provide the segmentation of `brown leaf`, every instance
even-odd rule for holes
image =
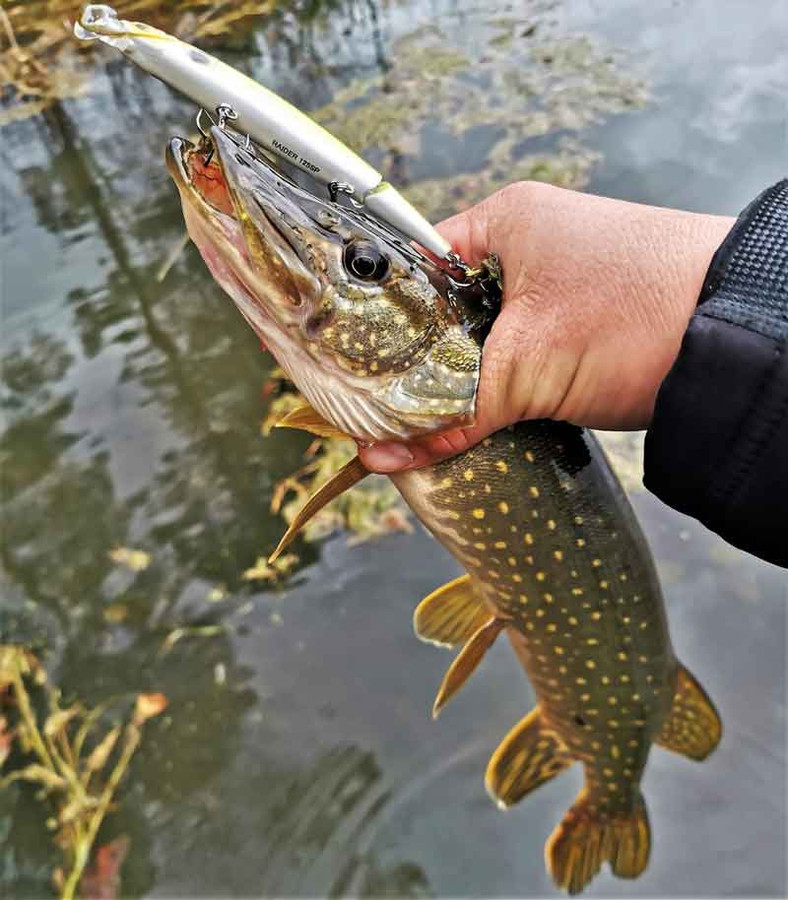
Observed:
[[[163,693],[148,693],[146,694],[139,694],[137,698],[133,720],[135,725],[140,725],[148,719],[160,714],[168,706],[168,699]]]
[[[79,896],[93,900],[115,900],[118,896],[121,882],[120,871],[129,849],[131,839],[126,835],[121,835],[110,842],[96,849],[91,863],[85,871],[80,881],[79,890]]]

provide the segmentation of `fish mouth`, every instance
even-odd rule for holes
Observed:
[[[314,226],[300,203],[288,195],[299,189],[269,163],[254,156],[220,128],[214,126],[210,132],[210,143],[198,145],[179,137],[173,137],[167,145],[166,160],[171,174],[182,194],[190,195],[209,217],[217,215],[234,220],[241,225],[246,239],[250,238],[250,227],[242,227],[247,223],[258,229],[262,239],[274,243],[280,250],[293,252],[304,267],[312,261],[305,258],[306,230],[311,232]],[[293,264],[296,260],[288,259],[286,263]]]

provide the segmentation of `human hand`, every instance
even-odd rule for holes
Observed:
[[[403,443],[383,442],[359,448],[362,461],[369,470],[388,473],[423,466],[465,450],[492,432],[522,419],[550,418],[602,429],[636,429],[648,426],[659,386],[676,358],[712,256],[732,226],[733,219],[634,204],[566,190],[539,183],[523,182],[511,185],[437,227],[472,266],[490,253],[498,253],[504,274],[504,304],[484,345],[475,425]]]

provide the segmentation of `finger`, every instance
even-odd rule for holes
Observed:
[[[436,228],[451,244],[454,250],[465,260],[471,264],[477,264],[490,253],[489,238],[489,217],[490,203],[486,200],[469,209],[449,218],[438,224]]]
[[[456,429],[404,443],[392,442],[381,442],[359,447],[359,454],[365,467],[374,472],[389,474],[427,466],[465,451],[488,435],[491,429],[478,425]]]

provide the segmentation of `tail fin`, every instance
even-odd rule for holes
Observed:
[[[637,791],[630,812],[602,812],[584,788],[574,804],[548,840],[545,851],[547,866],[557,886],[573,894],[580,892],[599,870],[602,863],[608,860],[614,875],[623,878],[636,878],[644,871],[648,863],[650,848],[650,831],[646,808],[642,795]]]

